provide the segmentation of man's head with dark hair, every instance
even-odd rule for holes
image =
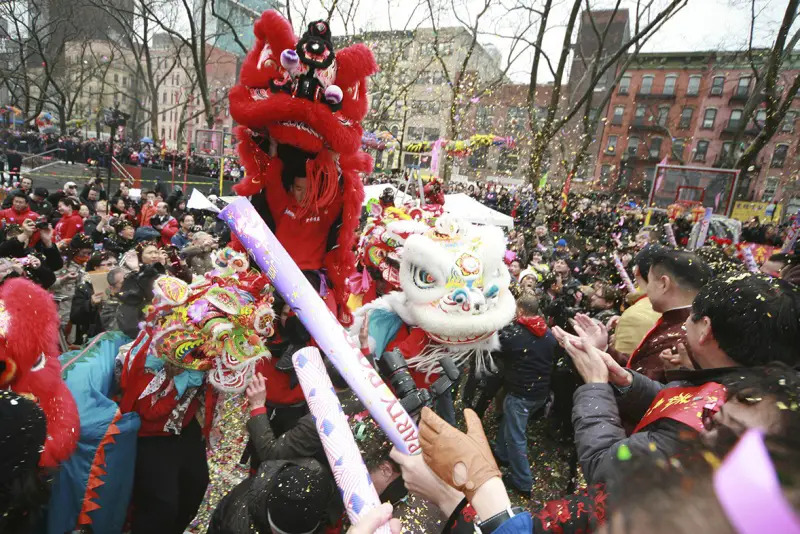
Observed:
[[[37,201],[37,202],[41,202],[47,198],[49,194],[49,192],[46,188],[42,187],[38,187],[33,189],[33,194],[32,192],[33,199]]]
[[[746,270],[743,263],[737,259],[727,255],[724,250],[716,246],[710,245],[706,245],[696,250],[696,254],[708,264],[715,276],[729,273],[735,271],[739,271],[743,272]]]
[[[727,388],[725,403],[711,413],[704,414],[704,429],[699,437],[705,446],[728,451],[744,432],[753,428],[759,429],[775,444],[795,442],[791,449],[797,449],[797,441],[800,437],[800,412],[797,408],[797,404],[800,400],[800,376],[796,370],[779,362],[765,366],[746,369],[739,369],[726,375],[720,380]]]
[[[28,199],[24,192],[20,191],[15,191],[10,195],[12,198],[12,205],[13,209],[19,213],[25,212],[28,207]]]
[[[788,265],[798,263],[798,257],[784,253],[777,253],[770,256],[762,265],[759,271],[768,275],[778,277],[783,269]]]
[[[664,247],[654,244],[648,244],[638,253],[636,255],[632,261],[633,271],[637,281],[637,285],[643,289],[646,287],[653,257],[663,249]]]
[[[657,251],[652,255],[650,269],[647,279],[647,293],[655,311],[662,313],[678,308],[690,305],[697,292],[712,278],[712,272],[709,266],[695,254],[689,252],[664,248]]]
[[[539,305],[537,297],[534,295],[529,293],[525,293],[516,300],[517,310],[518,316],[535,316],[539,314]]]
[[[334,492],[334,485],[332,477],[326,469],[315,470],[304,466],[290,464],[280,470],[267,498],[266,515],[267,523],[273,531],[277,530],[289,534],[316,532],[324,519],[325,513],[332,499],[339,498]]]
[[[692,313],[686,322],[687,340],[695,361],[703,368],[732,367],[736,366],[751,367],[778,361],[794,366],[798,363],[800,351],[800,289],[784,281],[752,273],[737,273],[713,280],[701,289],[692,304]]]

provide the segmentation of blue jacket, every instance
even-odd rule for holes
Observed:
[[[171,244],[181,249],[182,249],[189,245],[190,239],[188,235],[179,230],[171,239]]]
[[[508,520],[501,524],[499,528],[494,531],[495,534],[531,534],[533,531],[533,522],[531,514],[528,512],[524,512],[524,513],[516,515]]]

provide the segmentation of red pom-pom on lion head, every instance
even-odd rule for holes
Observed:
[[[46,416],[47,428],[47,438],[40,462],[42,466],[53,467],[69,457],[77,444],[80,427],[79,414],[73,398],[61,376],[61,366],[59,360],[59,336],[58,331],[60,323],[55,304],[48,292],[28,280],[17,278],[4,282],[0,287],[0,388],[9,388],[19,394],[30,397],[37,401]]]
[[[230,109],[234,119],[254,132],[265,132],[278,143],[292,145],[307,152],[317,153],[326,148],[340,155],[352,154],[360,150],[362,137],[361,122],[368,112],[367,89],[366,78],[377,71],[377,65],[370,49],[361,43],[334,51],[329,26],[325,21],[312,22],[301,40],[295,36],[290,24],[277,11],[266,11],[255,24],[256,43],[245,59],[240,74],[240,83],[230,91]]]

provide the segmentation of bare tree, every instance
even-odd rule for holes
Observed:
[[[443,8],[435,5],[433,0],[426,0],[428,11],[428,18],[433,30],[432,52],[444,76],[449,97],[445,103],[448,107],[444,138],[452,140],[459,139],[465,123],[461,118],[467,115],[474,104],[495,88],[508,81],[508,72],[527,48],[523,37],[531,27],[529,23],[515,25],[512,35],[507,35],[508,43],[508,52],[499,65],[495,64],[479,43],[479,39],[488,35],[501,35],[497,28],[500,21],[494,19],[494,25],[487,29],[487,25],[491,25],[490,11],[494,4],[493,0],[484,0],[476,6],[477,13],[472,15],[466,5],[460,6],[453,2],[449,5],[449,12],[459,23],[456,36],[465,36],[461,42],[444,43],[441,36],[439,21]],[[445,180],[449,179],[452,158],[448,155],[444,160],[442,176]]]
[[[595,100],[595,90],[586,96],[582,115],[579,120],[580,133],[578,137],[578,145],[571,153],[571,160],[565,167],[567,175],[576,176],[589,157],[589,150],[601,119],[601,113],[592,113],[593,109],[605,110],[614,92],[613,88],[617,86],[629,65],[634,61],[646,43],[680,8],[679,6],[667,16],[661,19],[660,23],[649,33],[633,44],[633,50],[624,56],[613,81],[603,93],[599,101]],[[585,75],[589,80],[595,79],[604,59],[610,52],[609,31],[621,5],[621,0],[617,0],[611,11],[609,21],[603,28],[599,28],[594,13],[590,10],[589,0],[585,0],[585,12],[597,44],[595,52],[590,58],[584,57],[582,47],[576,47],[576,52],[584,65]],[[669,121],[661,116],[662,110],[648,105],[652,129],[672,138]],[[644,21],[645,13],[638,10],[644,7],[637,3],[633,21],[633,34],[638,34]],[[673,157],[678,156],[673,152]]]
[[[758,14],[755,0],[751,0],[751,12],[750,35],[747,53],[755,84],[744,105],[742,116],[733,138],[733,147],[745,146],[743,150],[731,150],[722,163],[723,166],[736,168],[747,172],[755,163],[761,151],[776,133],[785,119],[793,100],[800,90],[800,74],[795,74],[793,79],[788,79],[788,87],[784,88],[781,72],[789,68],[788,59],[800,40],[800,28],[790,36],[791,29],[797,20],[800,0],[789,0],[772,46],[766,51],[758,52],[753,45],[753,37]],[[758,132],[752,140],[745,140],[748,125],[762,104],[766,115],[763,124],[755,120]]]
[[[539,9],[528,1],[520,0],[509,9],[516,12],[524,11],[538,15],[536,40],[528,44],[534,49],[528,92],[528,115],[532,132],[532,147],[525,178],[531,183],[538,183],[552,141],[575,117],[582,113],[584,118],[581,125],[583,140],[569,169],[577,169],[584,161],[597,117],[591,117],[591,110],[598,106],[593,105],[595,89],[600,81],[616,69],[639,50],[642,44],[660,29],[664,22],[685,6],[688,0],[671,0],[660,9],[655,8],[655,0],[637,0],[635,10],[636,15],[635,32],[617,46],[611,47],[608,42],[608,27],[599,28],[592,15],[593,5],[587,0],[571,0],[571,6],[565,26],[563,46],[556,58],[544,50],[544,37],[548,29],[555,26],[550,16],[552,1],[546,0],[543,8]],[[573,95],[566,105],[562,105],[562,89],[566,74],[567,62],[572,50],[573,35],[582,8],[586,10],[589,21],[598,43],[596,52],[588,63],[587,79],[578,93]],[[553,89],[545,118],[536,121],[537,108],[535,97],[538,84],[538,71],[543,62],[553,78]],[[605,104],[620,78],[618,74],[611,83],[605,87],[607,92],[601,104]],[[612,10],[615,14],[619,10],[620,2],[616,1]]]

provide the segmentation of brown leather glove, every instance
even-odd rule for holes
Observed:
[[[471,500],[476,491],[488,480],[501,475],[484,432],[480,419],[471,408],[464,411],[468,432],[464,434],[444,421],[426,406],[422,412],[419,436],[424,458],[428,466],[443,480],[466,495],[467,499]]]

